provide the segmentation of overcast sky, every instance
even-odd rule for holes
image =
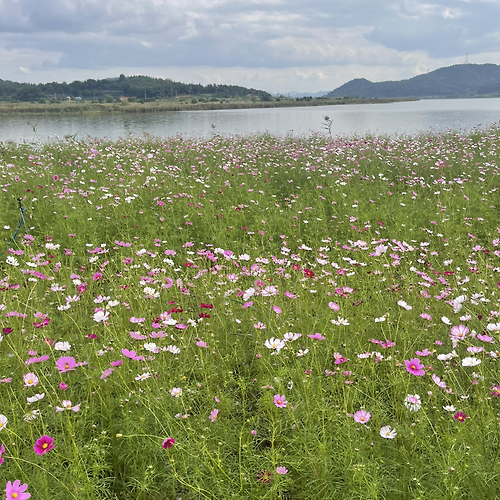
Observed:
[[[469,63],[500,63],[500,0],[440,0],[434,1],[404,0],[400,1],[380,0],[0,0],[0,79],[37,83],[115,77],[122,73],[129,76],[142,74],[190,83],[227,83],[262,89],[273,93],[329,91],[354,78],[363,77],[372,81],[401,80],[442,67],[465,62],[467,53]]]

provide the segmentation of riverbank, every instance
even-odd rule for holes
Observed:
[[[94,101],[64,101],[41,103],[22,103],[0,102],[0,114],[96,114],[119,113],[146,113],[187,111],[265,108],[300,107],[358,104],[378,104],[398,102],[414,101],[418,99],[371,99],[350,97],[346,98],[289,98],[281,97],[268,101],[254,101],[250,99],[224,99],[217,101],[211,101],[192,99],[181,100],[177,99],[169,99],[145,102],[118,101],[111,103],[101,103]]]

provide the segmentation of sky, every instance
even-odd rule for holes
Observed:
[[[489,63],[500,64],[500,0],[440,0],[434,1],[404,0],[400,1],[382,0],[0,0],[0,79],[34,83],[57,82],[137,75],[145,75],[189,83],[241,85],[274,93],[330,91],[354,78],[365,78],[372,81],[402,80],[443,67],[467,62],[477,64]]]

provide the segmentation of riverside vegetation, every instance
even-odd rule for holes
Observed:
[[[90,101],[68,101],[20,102],[0,102],[0,114],[81,114],[85,115],[92,114],[115,113],[145,113],[208,110],[239,109],[268,108],[341,105],[354,104],[377,104],[408,101],[417,99],[386,98],[382,99],[372,98],[359,98],[352,96],[345,96],[341,98],[331,98],[317,97],[290,98],[282,96],[274,98],[270,97],[266,99],[250,95],[246,96],[224,98],[216,99],[207,95],[196,98],[186,96],[179,98],[170,98],[122,101],[112,99],[108,102]]]
[[[495,499],[499,495],[500,329],[500,230],[498,210],[500,127],[489,130],[399,137],[260,136],[156,139],[56,143],[39,147],[3,145],[0,151],[1,204],[0,323],[0,477],[8,498],[81,499],[426,499]]]

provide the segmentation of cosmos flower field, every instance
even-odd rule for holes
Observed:
[[[112,143],[97,140],[40,146],[0,145],[0,328],[0,486],[8,499],[229,499],[495,499],[499,495],[500,337],[500,168],[500,128],[402,137],[251,136],[154,139],[128,138]]]

